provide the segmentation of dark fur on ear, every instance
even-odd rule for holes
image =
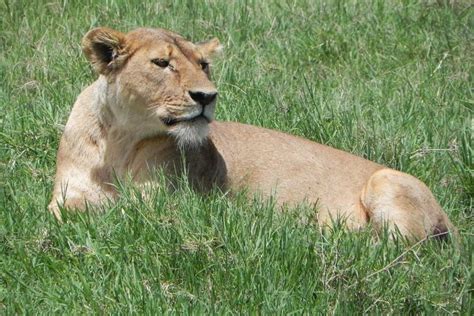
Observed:
[[[82,41],[82,48],[84,53],[96,71],[100,74],[106,75],[123,64],[127,56],[125,48],[125,36],[123,33],[107,28],[102,27],[93,29],[86,34]]]

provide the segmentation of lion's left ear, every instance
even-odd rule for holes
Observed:
[[[220,42],[217,38],[213,38],[213,39],[206,41],[197,43],[196,45],[202,52],[205,56],[213,57],[214,56],[223,52],[223,47],[220,43]]]
[[[119,68],[123,63],[127,57],[125,49],[125,34],[105,27],[100,27],[90,31],[83,37],[82,44],[83,51],[87,58],[95,69],[100,74],[107,75],[113,70]]]

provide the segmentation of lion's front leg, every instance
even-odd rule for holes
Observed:
[[[51,213],[59,220],[61,220],[60,207],[82,211],[85,210],[87,204],[97,205],[106,200],[115,197],[116,194],[115,187],[96,170],[87,168],[82,170],[77,167],[70,167],[69,169],[63,170],[58,170],[55,183],[52,200],[48,207]]]
[[[57,220],[62,221],[60,209],[61,205],[62,206],[68,209],[71,209],[84,210],[86,205],[86,200],[83,198],[75,198],[61,199],[57,199],[53,198],[48,207],[48,210],[55,216]]]

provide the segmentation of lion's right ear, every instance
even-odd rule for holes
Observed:
[[[98,73],[105,75],[109,74],[113,70],[121,66],[127,57],[127,54],[125,48],[125,34],[108,28],[101,28],[94,28],[85,35],[82,41],[82,49],[87,58]]]

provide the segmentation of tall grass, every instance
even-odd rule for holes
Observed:
[[[167,312],[220,313],[451,313],[472,314],[473,192],[472,168],[473,46],[473,10],[468,1],[251,1],[95,1],[23,1],[3,0],[0,5],[0,313],[160,313]],[[351,234],[337,227],[331,234],[323,234],[314,226],[312,210],[304,207],[277,215],[271,201],[248,201],[239,196],[231,198],[219,191],[202,198],[183,182],[175,193],[154,188],[146,201],[127,183],[121,189],[123,197],[116,203],[104,207],[103,214],[66,214],[65,223],[60,225],[47,213],[59,137],[75,98],[96,77],[80,52],[80,38],[92,27],[107,26],[126,31],[141,26],[169,28],[197,42],[217,35],[225,45],[225,56],[213,63],[214,79],[220,92],[217,119],[238,121],[285,131],[336,147],[417,176],[428,184],[461,233],[461,247],[430,242],[411,246],[387,242],[386,235],[374,240],[369,230]]]

